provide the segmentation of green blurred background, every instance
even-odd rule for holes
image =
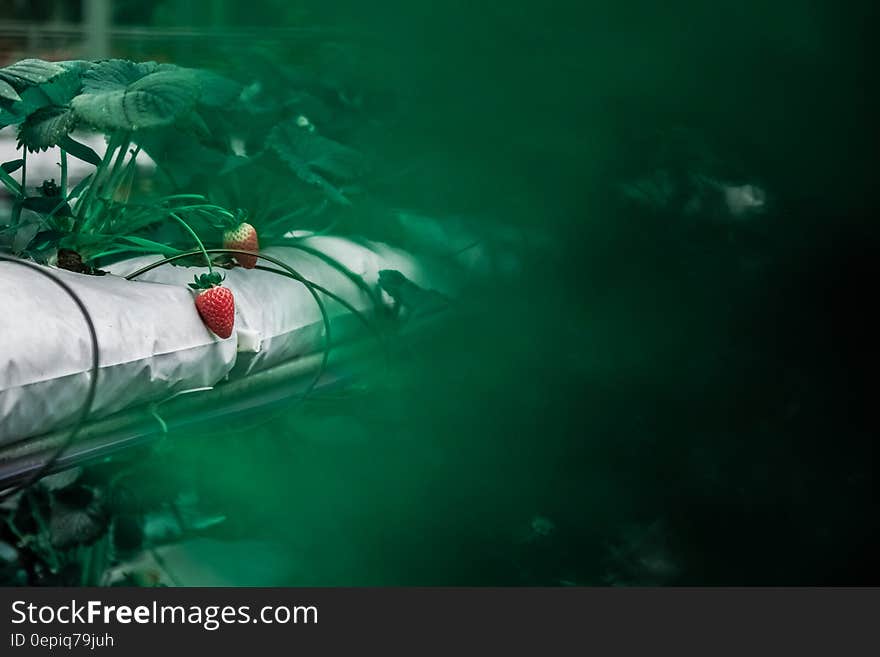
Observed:
[[[117,56],[210,66],[234,76],[304,70],[350,101],[334,128],[378,163],[380,203],[348,211],[339,230],[393,242],[398,235],[385,210],[398,207],[479,233],[506,264],[473,277],[452,315],[409,342],[390,370],[269,417],[242,417],[242,431],[226,423],[168,437],[160,454],[146,453],[128,484],[134,496],[197,499],[200,514],[223,519],[205,534],[163,549],[161,561],[177,583],[292,585],[877,584],[877,517],[873,488],[876,324],[868,316],[877,292],[875,161],[873,3],[781,2],[464,2],[260,0],[55,2],[6,2],[0,10],[0,56],[8,62],[23,57]],[[686,198],[697,180],[756,185],[767,192],[764,211],[740,218],[709,207],[688,211]],[[626,185],[662,171],[683,182],[682,202],[628,203]],[[108,6],[112,20],[105,40],[64,27],[100,19],[100,5]]]

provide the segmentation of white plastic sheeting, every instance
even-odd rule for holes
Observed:
[[[179,391],[214,385],[230,375],[243,375],[321,348],[324,340],[322,317],[312,296],[302,283],[269,272],[237,268],[227,271],[224,284],[234,292],[236,304],[236,332],[228,339],[220,340],[205,328],[195,309],[192,292],[185,285],[206,268],[163,265],[130,282],[122,277],[161,258],[147,255],[110,266],[111,274],[99,277],[53,270],[79,295],[93,318],[100,348],[100,369],[93,414],[99,417],[139,403],[164,399]],[[0,261],[0,444],[36,435],[69,424],[78,414],[89,387],[89,338],[85,321],[68,295],[50,280],[18,264]],[[429,282],[409,255],[380,244],[363,245],[335,237],[313,237],[301,242],[333,258],[374,288],[381,269],[397,269],[418,285],[451,291],[435,280]],[[288,247],[273,247],[262,251],[282,260],[307,279],[326,287],[360,310],[369,311],[373,301],[346,275],[316,256]],[[334,338],[358,325],[342,305],[324,297],[331,319]]]

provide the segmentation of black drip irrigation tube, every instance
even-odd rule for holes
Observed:
[[[0,501],[3,501],[28,488],[45,475],[52,467],[58,459],[70,446],[86,421],[91,412],[96,393],[100,359],[100,352],[97,335],[91,315],[81,299],[60,277],[48,270],[28,261],[0,254],[0,261],[11,262],[31,269],[46,277],[62,289],[73,300],[84,319],[89,333],[91,358],[89,387],[79,413],[75,422],[64,440],[40,466],[21,482],[11,488],[0,491]]]

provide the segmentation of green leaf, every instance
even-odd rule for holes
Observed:
[[[167,210],[154,205],[138,206],[130,204],[122,209],[117,221],[111,222],[107,229],[110,232],[128,235],[143,229],[153,224],[159,223],[167,218]]]
[[[82,87],[82,72],[78,69],[63,70],[64,71],[47,82],[38,86],[33,89],[34,93],[39,92],[47,98],[50,104],[60,106],[67,106],[70,102],[80,91]],[[24,97],[29,92],[25,92],[21,95]]]
[[[364,174],[367,168],[365,158],[357,151],[299,126],[295,119],[281,124],[271,131],[268,144],[277,151],[282,157],[307,167],[314,172],[344,181],[350,181]]]
[[[66,70],[58,64],[37,59],[26,59],[0,69],[0,78],[26,86],[43,84]]]
[[[16,114],[0,106],[0,129],[10,125],[14,125],[21,122],[23,119]]]
[[[182,252],[180,250],[164,244],[136,236],[129,235],[118,238],[135,245],[166,256],[171,256]]]
[[[190,73],[198,88],[199,103],[210,107],[227,108],[238,100],[242,92],[242,85],[226,77],[208,70],[194,69],[182,69]]]
[[[81,87],[81,75],[78,69],[62,69],[61,73],[45,83],[19,88],[20,99],[5,108],[0,106],[0,127],[22,123],[29,116],[42,108],[53,106],[65,107],[79,91]]]
[[[20,125],[18,135],[19,143],[27,147],[30,151],[43,150],[57,145],[74,129],[76,122],[76,116],[69,108],[52,106],[38,110],[32,114]]]
[[[175,189],[193,189],[193,181],[204,177],[216,175],[225,165],[229,156],[223,151],[204,145],[191,130],[186,130],[180,125],[176,124],[169,128],[142,131],[138,134],[137,142],[152,159],[158,163],[161,169],[170,179]]]
[[[13,173],[19,169],[24,165],[24,159],[17,159],[6,162],[1,164],[3,171],[9,174]]]
[[[79,182],[69,193],[67,199],[69,201],[80,196],[86,188],[90,183],[92,178],[93,178],[93,174],[90,173]]]
[[[2,168],[0,168],[0,182],[15,196],[21,196],[22,192],[21,185],[15,180]]]
[[[108,60],[97,65],[83,74],[83,92],[72,100],[72,107],[80,118],[87,123],[101,130],[135,130],[172,124],[180,116],[193,107],[199,94],[199,86],[190,70],[166,65],[160,66],[152,62],[137,64],[123,60]]]
[[[20,97],[17,91],[7,82],[3,80],[0,80],[0,97],[7,100],[16,101],[20,100]]]
[[[68,134],[59,139],[57,145],[62,148],[70,155],[98,167],[101,163],[103,159],[92,149],[86,145],[73,139]]]
[[[309,184],[320,188],[334,201],[345,204],[350,203],[335,186],[329,181],[327,177],[343,181],[351,180],[363,174],[366,170],[365,158],[357,151],[299,126],[294,119],[276,126],[269,134],[266,145],[276,152],[280,157],[300,179]]]
[[[23,210],[21,214],[20,221],[15,233],[12,244],[12,249],[14,253],[19,254],[28,247],[40,231],[43,226],[43,222],[39,215],[32,211],[28,210]]]
[[[112,59],[97,63],[83,74],[83,93],[94,94],[117,91],[125,88],[130,84],[158,70],[160,65],[153,61],[137,63],[128,60],[118,59]]]
[[[200,141],[206,141],[210,139],[211,135],[211,131],[202,116],[196,111],[186,112],[174,125],[180,130],[192,133],[198,137]]]
[[[54,62],[67,71],[75,71],[81,74],[95,66],[94,62],[87,60],[66,60]]]
[[[231,155],[226,157],[224,164],[218,175],[221,176],[231,173],[251,163],[251,159],[247,157],[235,155]]]
[[[71,210],[66,201],[57,197],[34,196],[25,198],[22,202],[23,207],[38,213],[46,215],[51,214],[55,216],[72,216]]]

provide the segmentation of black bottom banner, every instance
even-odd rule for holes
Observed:
[[[216,654],[290,654],[299,650],[312,654],[348,654],[365,651],[398,654],[554,654],[558,652],[636,654],[646,650],[705,655],[732,654],[795,654],[794,650],[851,655],[876,650],[875,615],[880,606],[880,589],[601,589],[597,588],[455,589],[451,588],[183,589],[0,589],[0,655],[95,653],[127,655],[188,654],[195,650],[209,650]]]

